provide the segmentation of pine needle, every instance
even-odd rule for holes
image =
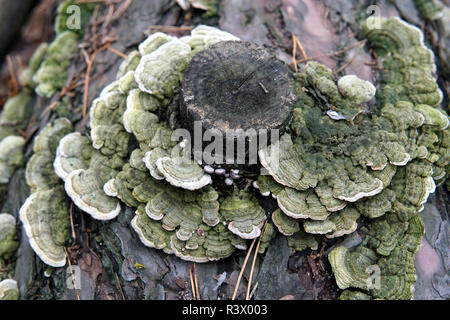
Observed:
[[[367,40],[362,40],[349,46],[343,49],[329,53],[325,54],[317,55],[318,56],[308,57],[297,61],[297,63],[303,63],[312,60],[316,60],[320,58],[327,57],[329,57],[341,54],[357,47],[363,47],[365,44]]]
[[[90,76],[90,72],[94,61],[97,54],[106,49],[110,46],[110,43],[107,43],[100,48],[94,51],[94,52],[91,56],[88,63],[86,73],[84,86],[83,105],[83,117],[85,117],[87,113],[87,105],[88,95]]]
[[[307,55],[302,45],[302,44],[299,39],[295,36],[296,41],[299,47],[301,53],[303,57],[303,59],[308,59]]]
[[[258,254],[258,252],[262,238],[262,234],[263,234],[266,227],[267,219],[262,229],[261,234],[258,240],[258,242],[255,251],[251,267],[250,272],[247,289],[246,296],[246,300],[249,300],[250,295],[250,291],[253,278],[253,274],[257,256]]]
[[[74,241],[76,241],[76,234],[74,226],[73,217],[73,204],[72,202],[70,209],[70,220],[72,232],[72,236]]]
[[[197,297],[196,293],[194,281],[192,272],[191,267],[190,265],[188,268],[188,270],[190,279],[192,295],[193,295],[193,299],[196,300],[196,295]]]
[[[294,66],[295,71],[298,72],[297,60],[296,59],[297,46],[298,46],[303,59],[308,59],[307,55],[304,49],[300,40],[293,34],[292,35],[293,50],[292,55],[292,62]]]
[[[249,257],[254,245],[256,241],[256,237],[252,242],[244,260],[242,267],[237,280],[232,298],[232,300],[235,300],[238,290],[242,277],[244,271]]]
[[[193,266],[194,272],[194,280],[196,291],[197,296],[197,300],[201,300],[200,293],[198,285],[198,280],[197,275],[196,264],[195,261]]]
[[[191,26],[173,26],[157,25],[153,25],[148,28],[151,30],[155,30],[163,32],[178,32],[189,31],[193,29],[195,27]]]
[[[127,55],[111,47],[108,47],[108,50],[123,58],[124,59],[128,58],[127,57]]]
[[[296,37],[293,33],[292,35],[293,48],[292,57],[292,58],[294,66],[295,72],[298,72],[297,62],[296,59],[296,50],[297,42],[295,41]]]
[[[122,300],[126,300],[123,290],[122,286],[120,282],[120,280],[116,272],[114,272],[115,274],[116,279],[118,283],[119,288],[122,296]]]

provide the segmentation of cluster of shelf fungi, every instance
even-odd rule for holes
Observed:
[[[215,28],[201,25],[193,29],[189,35],[179,38],[159,32],[152,34],[127,56],[120,66],[116,80],[105,87],[90,107],[89,136],[74,131],[73,123],[63,117],[55,117],[33,140],[33,154],[26,162],[26,180],[32,192],[20,209],[20,219],[33,249],[44,263],[57,268],[67,264],[65,247],[71,240],[69,216],[70,201],[95,220],[114,220],[126,206],[136,210],[130,225],[144,245],[175,255],[184,260],[202,263],[227,258],[237,250],[247,250],[248,240],[261,237],[260,253],[264,252],[278,232],[287,237],[289,246],[296,250],[317,249],[321,239],[342,237],[357,230],[360,216],[365,218],[363,243],[352,249],[337,245],[328,256],[342,299],[410,299],[415,278],[414,257],[424,232],[420,214],[430,193],[446,179],[449,165],[449,117],[440,107],[442,96],[434,76],[436,70],[433,53],[424,44],[422,31],[397,18],[381,19],[381,28],[371,28],[370,17],[362,26],[363,34],[377,54],[383,69],[377,85],[350,75],[336,79],[328,67],[314,61],[307,63],[302,71],[294,73],[267,49]],[[62,29],[52,44],[40,46],[22,78],[23,92],[8,101],[0,116],[0,123],[20,123],[28,118],[32,91],[49,97],[62,85],[51,80],[55,62],[68,60],[77,46],[79,35]],[[24,140],[7,127],[0,126],[0,186],[6,185],[15,170],[25,164]],[[16,222],[11,215],[1,214],[0,222],[0,254],[2,264],[13,255],[19,244],[14,239]],[[18,298],[17,284],[9,279],[0,282],[0,298]],[[261,198],[272,198],[278,209],[269,213],[261,203]],[[373,286],[372,269],[380,270],[379,285]],[[231,144],[235,147],[230,154],[225,151]],[[236,147],[239,140],[243,142],[243,150]],[[279,135],[269,137],[274,129]]]

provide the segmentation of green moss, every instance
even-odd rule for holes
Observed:
[[[383,70],[381,74],[381,83],[377,96],[381,101],[394,103],[399,100],[408,100],[418,104],[426,104],[434,106],[440,103],[442,99],[442,95],[436,82],[433,75],[435,68],[433,52],[426,47],[424,43],[423,35],[420,30],[398,18],[387,19],[381,18],[381,28],[370,28],[370,22],[364,21],[362,27],[363,34],[377,54],[381,58]]]

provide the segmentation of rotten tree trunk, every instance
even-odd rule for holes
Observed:
[[[287,125],[291,117],[295,96],[295,88],[294,81],[286,64],[277,59],[263,47],[249,42],[242,42],[228,41],[219,43],[196,54],[187,67],[184,75],[182,87],[182,100],[181,114],[186,121],[188,127],[192,128],[194,121],[201,121],[204,130],[216,129],[224,136],[227,130],[241,130],[246,131],[250,129],[258,130],[282,129]]]
[[[116,220],[105,223],[92,220],[74,207],[72,211],[76,236],[70,254],[72,267],[55,269],[47,267],[34,254],[22,229],[16,264],[15,277],[19,285],[22,299],[150,299],[192,299],[189,277],[191,264],[157,250],[144,247],[129,225],[134,212],[128,208],[124,209]],[[292,61],[291,34],[297,34],[309,56],[324,54],[356,43],[355,33],[359,30],[358,16],[366,10],[366,1],[353,1],[351,8],[348,1],[277,0],[252,1],[220,0],[220,15],[205,22],[198,12],[186,14],[171,0],[134,0],[124,13],[113,22],[110,32],[118,39],[111,46],[122,52],[128,52],[143,40],[151,25],[176,25],[183,21],[186,25],[204,23],[215,25],[241,38],[272,47],[278,57],[288,63]],[[284,238],[276,238],[264,257],[258,257],[255,268],[254,283],[259,283],[254,295],[255,299],[278,299],[292,294],[295,299],[337,298],[337,290],[330,274],[312,267],[310,252],[292,255]],[[431,212],[425,222],[427,236],[417,258],[419,280],[416,289],[416,298],[449,298],[449,288],[445,286],[449,266],[446,257],[448,249],[448,204],[446,191],[439,187],[436,196],[431,196],[424,213]],[[196,265],[201,299],[231,299],[244,254],[239,253],[222,261]],[[109,51],[98,53],[91,73],[98,75],[92,78],[89,86],[88,101],[92,101],[104,86],[114,80],[121,58]],[[350,51],[336,58],[324,55],[318,60],[335,69],[351,60],[345,70],[347,74],[356,74],[361,78],[374,81],[370,67],[365,63],[371,59],[368,53],[356,48],[349,57]],[[24,170],[18,170],[10,182],[8,196],[1,212],[8,212],[16,216],[29,191],[24,179]],[[275,104],[279,96],[288,95],[290,91],[279,93],[276,84],[262,83],[273,99],[267,99]],[[75,57],[69,74],[85,68],[85,60],[81,53]],[[390,15],[399,14],[394,1],[382,4],[382,12]],[[34,113],[39,115],[51,102],[44,99],[36,99]],[[244,279],[238,292],[238,298],[244,297],[249,270],[245,270]],[[71,120],[78,125],[78,130],[85,131],[79,113],[74,113]],[[267,95],[259,84],[261,77],[256,77],[250,81],[260,92],[261,97]],[[285,120],[276,114],[272,114],[274,122],[268,126],[281,127]],[[37,128],[42,128],[48,120],[48,114],[36,123]],[[83,92],[79,90],[74,100],[81,104]],[[323,255],[316,261],[318,266],[328,263]],[[71,281],[73,273],[79,281],[74,289]],[[225,273],[225,281],[220,284],[217,280]],[[346,243],[359,240],[347,237]],[[433,261],[423,261],[432,255]],[[28,147],[28,156],[31,151],[31,143]],[[313,273],[319,277],[312,279]]]
[[[262,141],[266,142],[269,132],[274,129],[282,131],[290,121],[294,104],[296,99],[294,79],[287,65],[279,60],[263,47],[250,42],[225,41],[217,44],[196,54],[187,67],[184,74],[181,93],[180,115],[185,127],[191,130],[195,140],[202,131],[208,131],[209,136],[213,136],[217,139],[222,139],[224,147],[237,142],[238,146],[231,155],[227,153],[225,160],[222,150],[215,150],[214,158],[216,164],[256,164],[256,152]],[[202,154],[202,149],[193,152]],[[195,128],[198,123],[200,128]],[[248,153],[251,148],[253,153]],[[240,141],[245,144],[240,145]]]

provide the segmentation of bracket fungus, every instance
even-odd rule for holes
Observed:
[[[8,259],[14,254],[17,249],[19,245],[18,241],[15,240],[16,234],[16,219],[12,215],[5,213],[1,213],[0,216],[0,259]]]
[[[374,251],[374,246],[379,242],[370,235],[370,230],[362,244],[352,251],[344,247],[337,247],[330,252],[329,257],[338,286],[342,289],[346,289],[350,287],[360,289],[373,298],[382,299],[411,299],[413,291],[413,285],[415,281],[414,254],[418,249],[424,232],[424,228],[420,216],[414,215],[409,221],[403,222],[401,228],[394,233],[388,228],[379,228],[378,232],[384,233],[384,240],[390,242],[389,251]],[[377,272],[378,280],[372,276],[372,272]],[[390,239],[393,235],[394,239]]]
[[[54,159],[59,140],[72,130],[72,124],[67,118],[61,118],[47,124],[35,139],[33,147],[33,154],[27,163],[26,170],[26,179],[27,183],[30,187],[32,192],[40,189],[44,190],[49,189],[58,184],[59,179],[54,171],[53,164]]]
[[[39,68],[42,62],[45,58],[48,50],[48,43],[43,42],[36,48],[28,63],[28,66],[20,73],[19,78],[21,84],[30,88],[35,88],[36,84],[33,80],[33,76]]]
[[[355,203],[356,208],[364,215],[371,219],[361,230],[365,236],[362,243],[352,250],[340,246],[330,251],[329,258],[338,286],[342,289],[357,288],[363,291],[354,291],[344,290],[340,299],[366,298],[387,299],[411,299],[415,280],[414,255],[419,247],[425,230],[419,214],[430,193],[434,192],[436,184],[443,181],[449,164],[448,151],[448,116],[437,105],[441,100],[441,94],[433,77],[435,66],[432,52],[424,46],[422,32],[397,18],[382,19],[382,27],[376,30],[367,28],[367,21],[363,23],[363,31],[381,59],[384,71],[381,80],[381,89],[377,94],[381,103],[404,107],[412,106],[413,112],[418,112],[423,118],[420,125],[408,133],[416,147],[407,163],[397,167],[389,185],[379,194]],[[374,270],[378,270],[379,282],[375,284],[371,275]],[[406,147],[411,150],[410,141]]]
[[[61,141],[55,162],[55,169],[66,182],[66,191],[81,209],[92,214],[80,200],[80,192],[74,196],[72,180],[80,186],[94,184],[85,195],[89,200],[94,193],[101,199],[117,198],[137,211],[131,224],[144,244],[175,254],[183,259],[200,262],[214,259],[212,240],[218,232],[225,246],[244,247],[236,238],[251,239],[261,235],[261,228],[266,218],[264,210],[249,190],[238,190],[218,196],[212,176],[217,170],[210,166],[204,168],[192,159],[190,141],[171,140],[175,129],[195,131],[194,121],[202,120],[202,130],[215,129],[225,133],[227,129],[250,129],[255,122],[259,129],[278,129],[285,131],[279,140],[258,151],[260,163],[268,171],[269,176],[260,175],[256,184],[262,196],[273,195],[279,207],[273,214],[266,238],[272,238],[274,227],[291,239],[290,243],[298,248],[317,247],[316,233],[331,238],[351,233],[357,228],[360,215],[372,218],[380,218],[398,205],[416,207],[423,204],[434,184],[420,170],[422,163],[432,156],[435,163],[443,161],[441,168],[447,165],[438,154],[443,154],[432,134],[445,132],[449,118],[440,110],[420,99],[378,99],[375,112],[367,114],[367,104],[387,91],[377,92],[372,84],[351,74],[335,80],[329,68],[316,62],[307,63],[304,73],[290,75],[286,66],[261,47],[242,41],[227,33],[207,26],[198,26],[189,35],[179,39],[159,32],[151,35],[120,65],[117,80],[104,88],[90,109],[92,145],[95,150],[89,149],[87,139],[73,133]],[[421,198],[415,203],[407,203],[396,188],[405,170],[411,170],[425,177],[418,186],[413,177],[408,192],[414,192]],[[242,114],[256,104],[263,110],[278,110],[272,116],[261,118],[257,111],[253,115],[258,121],[241,122]],[[227,104],[241,107],[235,112],[222,110]],[[416,41],[422,39],[414,32],[402,32]],[[242,74],[241,80],[228,80],[231,73]],[[134,150],[129,150],[132,135],[137,142]],[[271,100],[283,109],[266,107]],[[429,58],[427,50],[418,48],[422,53],[421,58]],[[273,83],[268,80],[276,68],[277,75]],[[69,148],[71,139],[82,139]],[[104,217],[110,220],[121,208],[118,204],[114,215]],[[225,86],[228,90],[217,90],[215,86]],[[225,255],[233,251],[224,249],[220,251]],[[96,165],[107,167],[104,172]],[[264,101],[266,91],[271,92]]]
[[[190,55],[191,47],[187,44],[177,39],[174,39],[163,44],[156,50],[144,55],[141,59],[135,71],[135,78],[140,90],[152,94],[157,98],[162,99],[165,97],[169,97],[173,94],[173,89],[181,80],[183,72],[190,60]]]
[[[16,281],[12,279],[6,279],[2,281],[0,281],[0,300],[18,300],[19,298],[19,291],[18,286]]]
[[[380,25],[380,28],[371,28],[370,24],[374,18],[369,18],[363,22],[362,29],[364,37],[368,39],[372,48],[381,59],[384,71],[380,79],[380,89],[383,93],[379,96],[381,100],[391,102],[400,100],[407,101],[411,101],[416,104],[426,104],[432,106],[438,105],[442,100],[442,94],[434,78],[434,74],[436,70],[436,66],[434,62],[434,55],[432,51],[425,46],[423,32],[416,27],[409,24],[397,17],[389,19],[381,18],[377,21]]]
[[[51,266],[58,267],[64,266],[66,262],[66,256],[64,251],[64,247],[69,238],[68,218],[69,206],[62,188],[58,187],[46,190],[40,190],[30,195],[20,209],[20,217],[31,246],[42,261]]]
[[[32,80],[36,85],[35,90],[38,95],[49,98],[57,91],[63,88],[64,85],[67,78],[67,71],[66,71],[70,64],[70,59],[77,49],[78,43],[78,38],[77,34],[71,31],[65,31],[59,34],[58,34],[54,41],[48,46],[45,59],[41,62],[39,69],[34,74]]]
[[[206,174],[201,167],[197,165],[189,159],[185,159],[184,157],[178,157],[174,159],[167,157],[162,157],[157,159],[156,164],[159,173],[161,173],[170,184],[174,186],[190,190],[194,190],[199,189],[211,183],[211,179],[210,175]]]
[[[305,231],[314,234],[326,234],[328,238],[341,236],[353,232],[357,227],[357,220],[361,213],[372,218],[381,216],[391,209],[394,200],[393,196],[394,190],[388,189],[398,169],[404,167],[408,170],[422,165],[421,160],[428,157],[438,139],[429,140],[430,131],[445,134],[448,123],[448,116],[437,108],[427,105],[404,101],[383,102],[378,112],[373,115],[362,114],[364,104],[374,97],[375,91],[372,85],[353,76],[345,76],[335,83],[328,68],[312,61],[305,66],[306,75],[296,77],[307,89],[299,92],[298,104],[294,109],[293,117],[290,127],[291,131],[283,135],[277,143],[259,151],[260,162],[274,179],[261,176],[257,179],[260,192],[264,195],[272,194],[277,200],[279,207],[284,214],[295,219],[305,219],[304,224]],[[425,188],[419,187],[412,178],[406,187],[415,188],[408,191],[415,193],[411,197],[421,204],[433,189],[433,182],[429,178],[424,180]],[[354,125],[354,117],[336,119],[329,116],[329,103],[334,103],[337,114],[356,114],[360,119],[358,125]],[[352,81],[355,92],[360,91],[361,99],[356,98],[357,93],[349,93],[345,86]],[[448,165],[446,156],[438,158]],[[273,153],[271,148],[278,149],[280,153]],[[440,152],[445,154],[445,149],[440,148]]]
[[[172,236],[170,242],[171,248],[176,256],[188,261],[201,262],[213,261],[216,260],[223,259],[231,255],[235,250],[235,248],[245,248],[245,242],[241,239],[228,232],[222,224],[219,224],[215,227],[203,226],[199,228],[196,234],[187,241],[183,242],[177,236]]]
[[[59,143],[53,163],[54,169],[60,178],[64,180],[64,187],[67,194],[77,206],[83,211],[90,214],[94,218],[100,220],[109,220],[115,218],[119,213],[121,209],[121,205],[117,199],[106,194],[104,188],[105,184],[116,176],[122,163],[114,158],[109,158],[93,148],[90,139],[78,133],[70,133],[62,138]]]
[[[60,118],[48,123],[35,139],[33,149],[34,153],[27,164],[26,171],[26,180],[31,189],[31,193],[20,209],[19,215],[31,246],[42,261],[51,266],[58,267],[64,266],[66,262],[66,256],[64,250],[64,246],[69,240],[69,205],[62,185],[53,168],[53,163],[57,147],[60,139],[68,133],[72,131],[72,126],[69,120],[64,118]]]
[[[235,192],[223,200],[220,207],[220,213],[228,224],[227,225],[228,229],[233,233],[244,239],[253,239],[260,236],[262,227],[266,218],[264,210],[259,204],[255,197],[244,190],[239,191],[241,192]]]
[[[418,12],[419,12],[419,15],[425,19],[430,20],[436,20],[443,16],[443,10],[445,7],[443,3],[439,0],[414,0],[414,3]]]
[[[125,108],[125,97],[119,89],[118,81],[116,81],[104,88],[101,93],[99,98],[95,99],[90,110],[90,124],[91,130],[92,146],[106,156],[113,156],[119,158],[126,156],[129,139],[129,135],[123,127],[122,122],[123,113]]]
[[[359,105],[363,103],[368,102],[374,98],[376,91],[376,89],[374,85],[368,81],[363,80],[354,75],[347,75],[340,78],[337,83],[338,88],[342,95],[347,98],[354,100],[357,105]]]
[[[24,160],[23,149],[25,144],[25,140],[22,136],[10,135],[0,140],[0,185],[8,183],[10,179],[16,168],[20,167],[24,164],[25,158]]]
[[[317,236],[306,232],[301,229],[292,235],[287,237],[288,245],[290,247],[296,251],[302,251],[308,248],[312,249],[313,250],[317,250],[319,245],[319,242]]]
[[[61,139],[56,150],[56,153],[53,165],[55,172],[61,179],[65,180],[72,171],[79,169],[86,169],[89,167],[90,159],[94,149],[92,148],[90,139],[77,132],[73,132],[68,134]]]
[[[278,209],[273,212],[271,217],[273,223],[277,228],[280,233],[286,236],[292,236],[292,235],[300,230],[300,226],[297,220],[290,217],[282,213],[281,213],[280,209]]]
[[[119,199],[127,205],[136,208],[136,215],[130,223],[145,245],[173,253],[187,260],[203,262],[227,257],[237,248],[242,249],[246,247],[244,240],[229,230],[247,238],[260,236],[262,224],[265,220],[265,213],[255,199],[241,190],[239,201],[221,200],[216,190],[208,185],[213,181],[201,166],[184,155],[190,151],[184,143],[171,140],[173,130],[180,126],[176,116],[173,94],[179,92],[184,70],[191,60],[193,50],[197,52],[220,41],[238,39],[230,34],[208,26],[200,26],[193,30],[191,37],[176,38],[160,33],[150,35],[119,67],[118,80],[105,87],[98,98],[93,101],[90,111],[90,124],[92,141],[78,133],[70,133],[60,140],[53,163],[54,170],[65,182],[65,191],[77,206],[97,219],[104,220],[115,218],[121,209]],[[137,141],[139,146],[129,153],[131,134]],[[268,232],[265,238],[270,239],[272,233]]]
[[[325,234],[327,238],[332,238],[339,237],[346,234],[349,234],[356,230],[358,225],[356,220],[360,217],[360,213],[351,205],[339,211],[332,213],[325,221],[304,220],[304,228],[306,232],[314,234]]]
[[[7,100],[0,114],[0,126],[16,126],[20,128],[25,129],[27,121],[31,114],[31,107],[32,97],[30,93],[27,89],[25,89],[13,97]]]
[[[24,72],[21,78],[34,89],[36,93],[40,96],[49,98],[64,87],[68,75],[67,70],[70,65],[71,58],[78,48],[78,42],[81,37],[93,11],[95,6],[91,3],[77,3],[73,0],[65,0],[58,6],[54,29],[56,33],[55,39],[49,44],[44,44],[40,46],[31,59],[29,67]],[[79,20],[78,22],[75,15],[71,15],[74,4],[79,11]]]

